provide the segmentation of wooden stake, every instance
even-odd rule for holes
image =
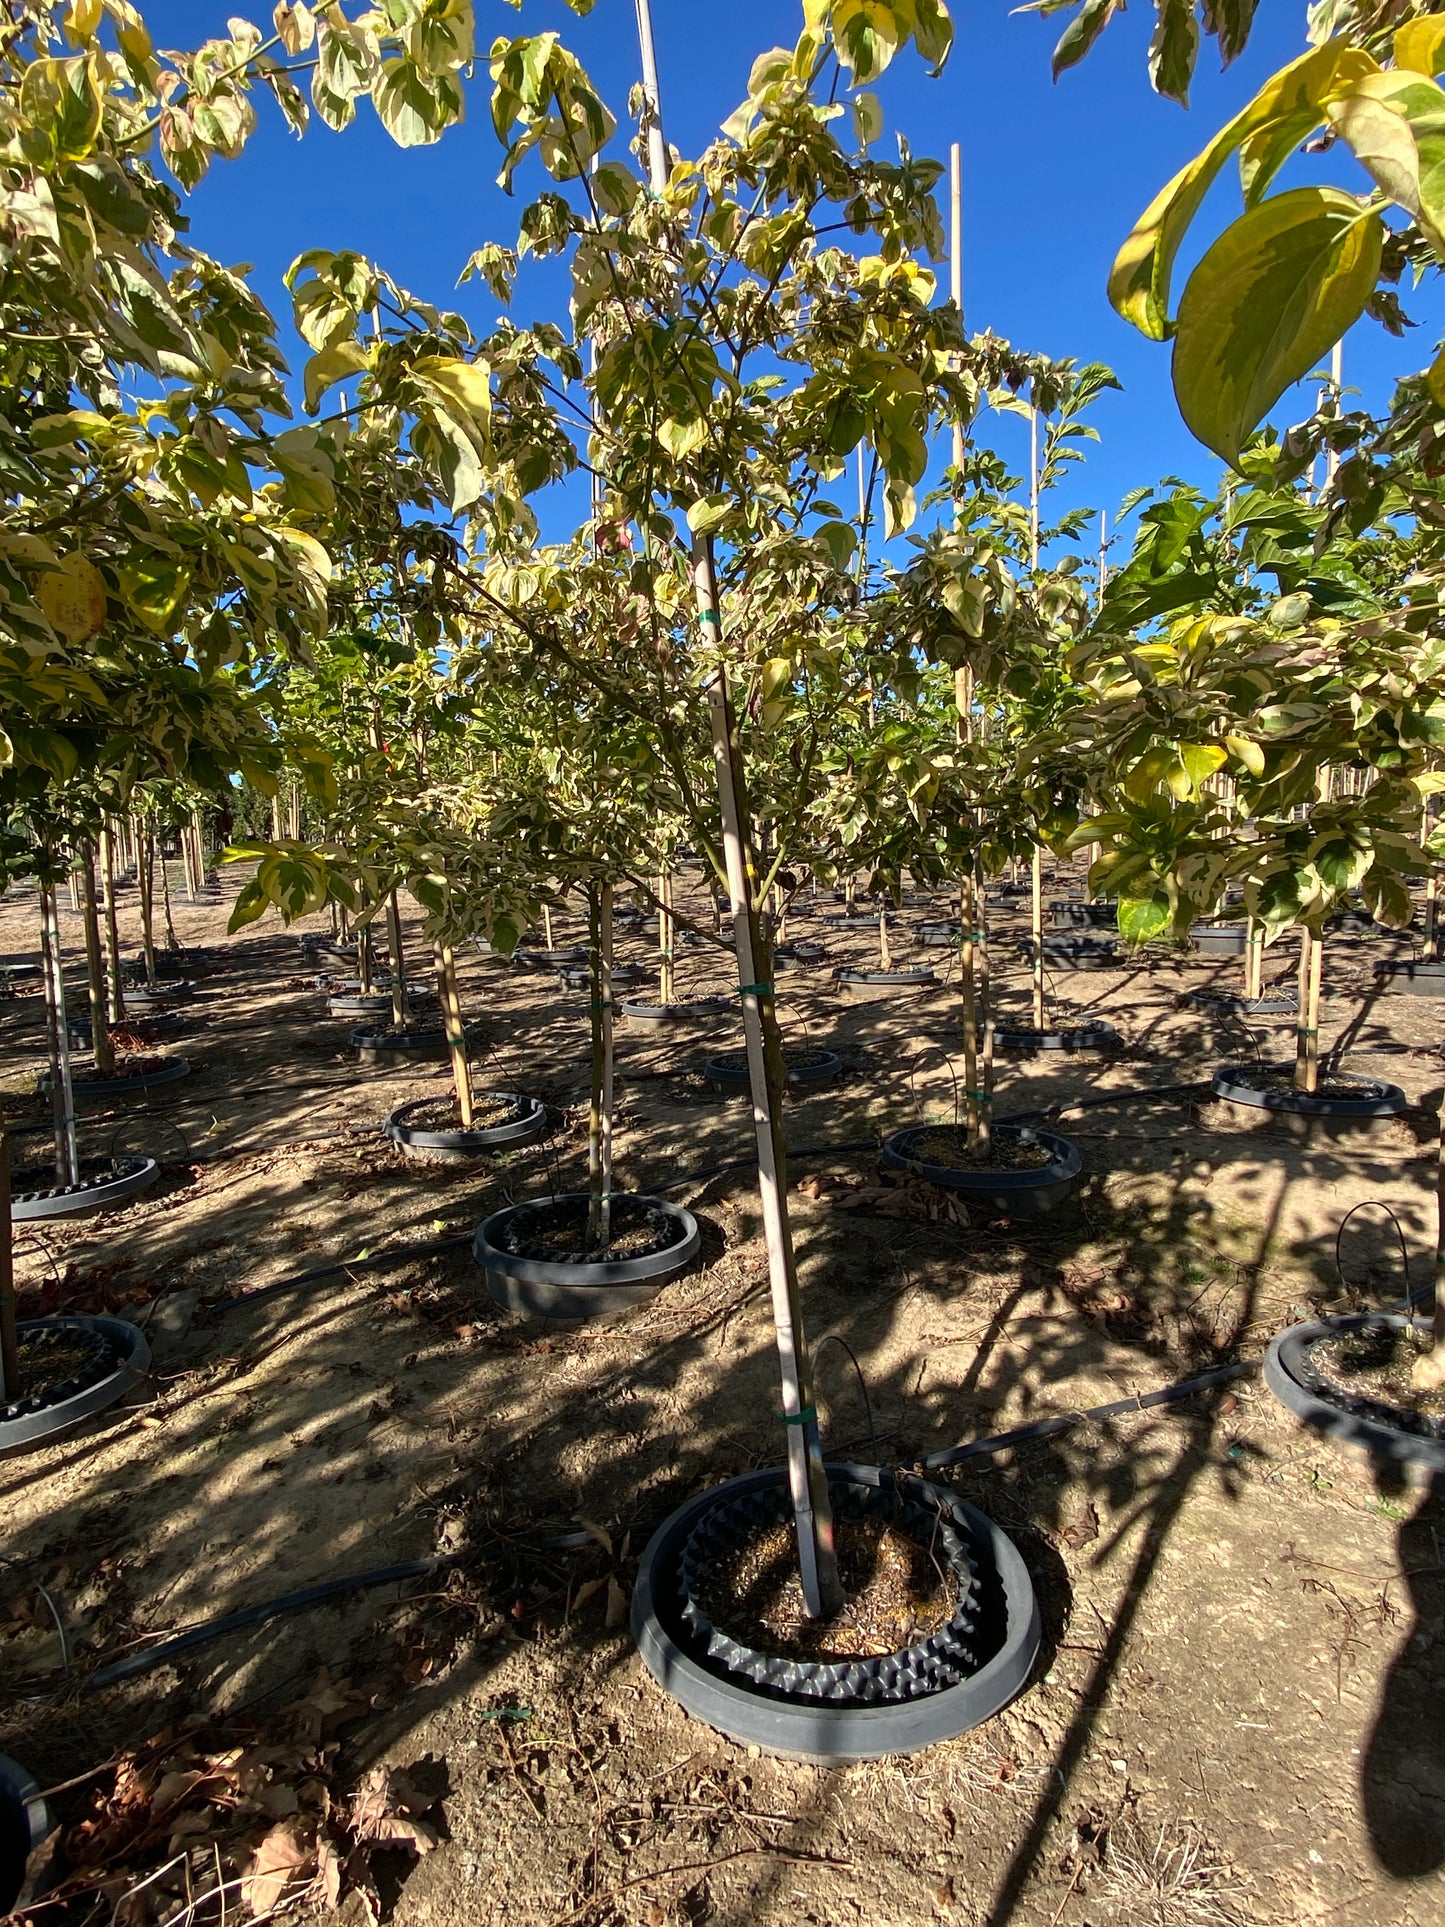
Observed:
[[[661,194],[667,186],[670,171],[662,121],[659,85],[649,0],[635,0],[642,70],[643,126],[646,137],[649,183],[654,194]]]
[[[673,1004],[675,993],[674,963],[675,925],[671,914],[672,900],[672,875],[666,867],[659,873],[657,893],[659,908],[659,1000],[664,1007]]]
[[[807,1612],[816,1619],[834,1617],[844,1602],[834,1546],[831,1507],[800,1303],[787,1202],[786,1144],[782,1120],[784,1068],[772,986],[765,976],[772,962],[760,932],[756,869],[746,832],[746,791],[725,662],[721,661],[722,621],[710,536],[698,533],[693,540],[693,575],[700,623],[720,658],[706,685],[713,754],[719,801],[758,1160],[760,1199],[769,1272],[787,1448],[790,1493],[796,1521],[801,1585]]]
[[[1295,1089],[1307,1093],[1316,1092],[1318,1082],[1318,1034],[1321,988],[1321,942],[1308,925],[1302,924],[1298,985],[1299,1017],[1297,1027],[1297,1045]]]
[[[1033,1024],[1041,1032],[1044,1027],[1044,963],[1043,940],[1042,867],[1042,847],[1034,844],[1031,871],[1031,909],[1033,949],[1032,974]]]
[[[155,837],[152,829],[147,823],[138,852],[138,878],[141,906],[142,940],[147,986],[153,992],[157,987],[156,957],[154,938],[154,879]]]
[[[555,947],[551,908],[544,904],[542,911],[545,947],[550,951]]]
[[[82,918],[87,964],[89,1003],[92,1027],[92,1055],[96,1074],[101,1077],[113,1077],[115,1073],[115,1055],[109,1032],[105,973],[97,905],[93,846],[87,842],[81,845],[79,858],[83,900]]]
[[[79,1165],[59,926],[54,884],[43,884],[40,891],[42,964],[45,978],[57,1178],[62,1185],[77,1182]]]
[[[960,333],[964,332],[963,285],[962,278],[962,182],[961,145],[955,141],[950,148],[950,293],[959,315]],[[954,422],[952,432],[952,459],[954,468],[961,473],[965,457],[965,437],[962,423]],[[962,508],[959,504],[954,511],[956,522]]]
[[[108,972],[108,1015],[110,1023],[118,1025],[124,1021],[125,1013],[123,974],[120,953],[114,877],[114,855],[112,834],[108,821],[100,830],[100,872]]]
[[[960,978],[965,1075],[965,1114],[967,1121],[967,1141],[970,1147],[976,1146],[980,1138],[981,1115],[979,1074],[977,990],[975,970],[974,911],[974,882],[971,874],[965,874],[959,884],[960,940]]]
[[[602,1079],[600,1125],[600,1235],[604,1247],[610,1244],[612,1191],[613,1187],[613,1131],[615,1104],[615,1033],[613,999],[614,919],[613,885],[610,880],[604,880],[599,897],[600,944],[599,953],[600,1024],[602,1044]]]
[[[1040,548],[1040,513],[1039,410],[1031,405],[1030,412],[1030,498],[1029,518],[1030,540],[1030,567],[1036,572],[1039,566]]]
[[[881,971],[887,972],[892,970],[892,961],[888,930],[888,911],[886,902],[880,911],[879,922],[879,950]]]
[[[981,1088],[983,1093],[979,1105],[978,1142],[980,1149],[987,1153],[991,1145],[993,1080],[994,1076],[994,1028],[991,1014],[990,971],[987,932],[987,894],[982,868],[976,866],[974,887],[976,1006],[976,1019],[981,1025]]]
[[[1244,994],[1248,1000],[1257,1000],[1262,994],[1262,971],[1263,925],[1254,918],[1248,918],[1245,960],[1245,975]]]
[[[393,887],[387,894],[387,921],[392,973],[392,1026],[399,1030],[406,1028],[410,1015],[398,894]]]
[[[21,1393],[12,1250],[11,1166],[8,1137],[0,1131],[0,1403],[13,1402]]]
[[[461,1010],[454,957],[451,947],[438,941],[435,946],[438,989],[462,1128],[467,1131],[472,1127],[474,1112],[466,1033]]]

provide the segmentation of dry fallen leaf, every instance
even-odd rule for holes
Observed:
[[[615,1575],[609,1575],[605,1623],[607,1630],[615,1630],[625,1622],[628,1610],[628,1602],[627,1595]]]
[[[1098,1539],[1100,1529],[1097,1508],[1090,1502],[1080,1519],[1065,1526],[1059,1536],[1063,1543],[1075,1551]]]
[[[283,1821],[271,1829],[259,1843],[242,1884],[242,1898],[254,1915],[261,1916],[274,1910],[293,1881],[313,1873],[316,1861],[316,1850],[293,1822]]]
[[[352,1798],[350,1823],[358,1841],[411,1845],[418,1854],[424,1854],[438,1843],[438,1835],[427,1824],[404,1810],[406,1798],[412,1789],[404,1776],[381,1765],[372,1771]]]

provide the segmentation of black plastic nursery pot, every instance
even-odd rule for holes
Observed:
[[[1407,1095],[1399,1086],[1380,1080],[1362,1078],[1335,1071],[1319,1073],[1325,1090],[1308,1093],[1292,1088],[1293,1063],[1258,1065],[1237,1063],[1221,1066],[1212,1076],[1211,1089],[1216,1097],[1306,1130],[1319,1125],[1366,1129],[1373,1121],[1396,1116],[1410,1107]]]
[[[392,1009],[392,999],[389,993],[376,992],[364,995],[358,992],[331,994],[327,1000],[327,1014],[334,1018],[371,1018],[388,1016]]]
[[[1046,1163],[1013,1167],[961,1167],[931,1160],[920,1142],[940,1127],[924,1125],[897,1131],[885,1139],[879,1159],[882,1170],[907,1174],[953,1192],[965,1200],[1012,1217],[1035,1216],[1054,1208],[1068,1197],[1082,1169],[1081,1154],[1074,1143],[1054,1133],[1024,1125],[1004,1124],[993,1126],[993,1139],[1034,1146],[1048,1155]]]
[[[394,1109],[385,1120],[384,1132],[408,1156],[462,1161],[520,1145],[539,1136],[547,1126],[546,1107],[538,1100],[525,1094],[499,1091],[474,1092],[474,1109],[490,1116],[490,1121],[465,1129],[458,1124],[435,1125],[436,1112],[450,1104],[452,1099],[424,1098]]]
[[[144,1044],[179,1034],[195,1019],[190,1012],[155,1010],[138,1014],[133,1022],[128,1016],[109,1028],[113,1031],[123,1031],[135,1036]],[[67,1028],[72,1043],[86,1049],[90,1048],[93,1034],[91,1020],[84,1015],[68,1018]]]
[[[907,1473],[851,1464],[832,1464],[827,1471],[835,1521],[881,1519],[928,1552],[956,1588],[957,1608],[938,1629],[887,1655],[812,1660],[780,1655],[751,1645],[715,1624],[710,1614],[708,1576],[739,1547],[792,1516],[786,1471],[774,1467],[737,1477],[687,1502],[662,1523],[644,1552],[633,1597],[632,1631],[642,1659],[657,1683],[689,1713],[734,1740],[786,1758],[826,1764],[911,1753],[979,1726],[1017,1696],[1029,1680],[1042,1638],[1039,1606],[1024,1561],[1003,1531],[948,1489]]]
[[[807,967],[824,963],[828,956],[827,948],[823,943],[811,940],[801,939],[776,946],[774,952],[774,963],[785,967],[794,965]]]
[[[841,1075],[844,1067],[842,1058],[831,1050],[785,1050],[785,1068],[787,1088],[795,1095],[831,1083]],[[749,1072],[746,1050],[739,1049],[708,1058],[703,1065],[703,1075],[715,1088],[727,1094],[745,1094],[749,1089]]]
[[[843,930],[867,930],[878,931],[882,920],[879,914],[844,913],[826,913],[822,921],[833,928]],[[886,921],[890,925],[895,921],[891,914]]]
[[[362,1025],[348,1033],[348,1044],[357,1050],[359,1060],[363,1065],[381,1066],[419,1059],[440,1059],[447,1054],[448,1044],[443,1026],[414,1026],[398,1030],[387,1026]],[[478,1040],[481,1034],[477,1027],[468,1027],[465,1038],[468,1045]]]
[[[1045,936],[1042,940],[1043,961],[1051,969],[1080,969],[1110,967],[1117,961],[1118,943],[1114,940],[1084,936]],[[1026,961],[1033,963],[1034,943],[1032,937],[1019,940],[1019,951]]]
[[[958,945],[961,939],[962,924],[955,920],[942,919],[933,921],[924,921],[914,927],[915,940],[923,947],[951,948]]]
[[[1410,959],[1401,961],[1381,960],[1374,965],[1374,972],[1380,989],[1433,998],[1445,997],[1445,960]]]
[[[474,1236],[474,1255],[485,1271],[488,1294],[500,1307],[534,1316],[562,1319],[589,1319],[644,1304],[694,1263],[702,1241],[695,1216],[678,1205],[645,1194],[620,1192],[611,1197],[613,1243],[638,1247],[619,1256],[590,1259],[586,1256],[586,1226],[590,1202],[586,1193],[570,1193],[508,1206],[485,1219]]]
[[[872,1001],[931,986],[937,981],[931,966],[886,970],[872,970],[842,966],[834,972],[834,979],[840,991],[853,1001]]]
[[[1113,929],[1117,927],[1117,900],[1086,901],[1054,900],[1049,903],[1050,918],[1055,929]]]
[[[1396,1335],[1412,1328],[1423,1336],[1431,1330],[1429,1319],[1370,1313],[1308,1322],[1286,1328],[1273,1339],[1265,1356],[1264,1379],[1274,1395],[1305,1424],[1344,1445],[1360,1448],[1378,1460],[1421,1465],[1435,1472],[1445,1472],[1445,1416],[1432,1419],[1412,1413],[1381,1396],[1344,1390],[1321,1370],[1311,1355],[1320,1344],[1340,1338]]]
[[[18,1323],[17,1332],[23,1375],[18,1393],[0,1404],[0,1458],[35,1449],[118,1402],[142,1382],[150,1363],[149,1343],[136,1327],[120,1319],[101,1316],[66,1316]],[[38,1373],[42,1383],[29,1390]]]
[[[639,999],[625,999],[620,1008],[630,1028],[642,1031],[663,1031],[676,1024],[722,1019],[731,1014],[736,1007],[734,1001],[723,995],[663,1005]]]
[[[195,985],[191,980],[181,978],[159,980],[154,988],[143,985],[127,987],[125,994],[127,1004],[142,1007],[189,1000],[194,995]]]
[[[1100,1020],[1078,1025],[1039,1029],[1031,1024],[1000,1024],[995,1027],[994,1037],[997,1049],[1016,1054],[1031,1054],[1045,1052],[1083,1053],[1104,1052],[1116,1049],[1121,1043],[1120,1034],[1114,1026]]]
[[[1202,987],[1187,992],[1181,1000],[1185,1005],[1219,1014],[1232,1014],[1250,1016],[1294,1015],[1298,1013],[1298,1002],[1293,990],[1283,989],[1263,994],[1257,998],[1249,998],[1235,992],[1216,987]]]
[[[1242,922],[1205,921],[1193,924],[1190,929],[1191,944],[1200,955],[1211,958],[1243,956],[1248,944],[1248,925]]]
[[[68,1185],[55,1185],[53,1166],[12,1172],[11,1214],[15,1222],[37,1222],[91,1215],[102,1210],[120,1207],[150,1186],[160,1174],[157,1160],[139,1155],[122,1156],[83,1162],[79,1182]]]
[[[39,1787],[32,1775],[15,1760],[0,1754],[0,1916],[7,1916],[24,1897],[27,1860],[50,1832],[50,1818]]]
[[[179,1082],[190,1074],[189,1060],[183,1056],[161,1055],[153,1068],[133,1074],[113,1077],[72,1076],[72,1094],[78,1099],[123,1097],[147,1094],[150,1090]],[[37,1081],[37,1093],[45,1095],[51,1091],[51,1074],[45,1071]]]

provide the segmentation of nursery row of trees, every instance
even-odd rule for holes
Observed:
[[[471,0],[282,3],[269,35],[241,20],[191,55],[158,54],[130,0],[26,5],[0,33],[4,181],[0,546],[0,791],[6,876],[36,871],[46,889],[152,786],[183,785],[245,815],[251,795],[277,800],[233,921],[339,905],[364,928],[386,916],[398,967],[397,890],[415,897],[440,961],[472,935],[507,954],[563,893],[583,892],[599,928],[619,886],[671,910],[670,876],[690,850],[730,900],[789,1419],[812,1409],[798,1355],[771,963],[776,921],[805,879],[856,876],[886,896],[911,878],[960,891],[969,1061],[988,1059],[981,959],[989,882],[1008,861],[1096,845],[1091,877],[1128,940],[1181,939],[1236,891],[1263,937],[1320,922],[1352,890],[1385,925],[1409,922],[1408,881],[1429,869],[1445,738],[1438,456],[1445,390],[1432,367],[1375,420],[1325,381],[1314,417],[1281,436],[1260,421],[1368,303],[1391,323],[1390,275],[1435,260],[1431,176],[1376,164],[1379,116],[1422,129],[1445,32],[1415,20],[1387,45],[1357,13],[1269,87],[1154,204],[1120,257],[1114,299],[1153,334],[1169,333],[1169,261],[1226,156],[1243,154],[1251,207],[1197,268],[1179,309],[1174,370],[1186,419],[1231,465],[1218,497],[1175,485],[1132,498],[1133,552],[1112,572],[1074,553],[1083,519],[1046,520],[1050,492],[1081,452],[1107,371],[1028,355],[964,322],[940,288],[939,164],[884,149],[874,81],[906,47],[936,70],[952,39],[940,0],[805,0],[801,38],[756,60],[741,108],[695,160],[669,149],[648,46],[632,145],[556,33],[502,37],[479,59]],[[465,269],[516,315],[527,260],[555,256],[571,274],[570,324],[507,318],[482,335],[355,254],[309,250],[289,274],[305,421],[294,424],[274,319],[247,281],[189,246],[180,196],[215,157],[238,158],[267,91],[299,134],[313,112],[343,130],[367,97],[401,146],[441,138],[483,63],[508,187],[541,172],[514,237],[478,248]],[[1348,142],[1381,184],[1371,195],[1261,196],[1284,156],[1322,124]],[[1028,412],[1037,456],[1029,478],[1012,477],[979,434],[989,405]],[[799,1512],[824,1503],[815,1423],[787,1427]],[[1264,326],[1284,264],[1308,296],[1290,342]],[[567,540],[540,534],[583,481],[590,507]],[[971,1128],[987,1132],[987,1081],[968,1075]],[[1114,10],[1087,0],[1071,52]],[[935,448],[954,455],[920,501]]]

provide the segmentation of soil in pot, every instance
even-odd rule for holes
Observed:
[[[609,1241],[588,1241],[589,1200],[575,1197],[544,1200],[514,1212],[498,1234],[498,1247],[514,1257],[549,1263],[586,1264],[642,1258],[666,1250],[678,1241],[679,1223],[653,1200],[624,1193],[613,1194]]]
[[[803,1046],[784,1046],[781,1053],[785,1070],[789,1072],[816,1069],[829,1063],[835,1054],[825,1050]],[[745,1049],[720,1054],[709,1061],[722,1072],[744,1075],[748,1073],[748,1059]]]
[[[847,1599],[841,1612],[829,1622],[813,1620],[807,1615],[798,1569],[796,1531],[791,1519],[762,1525],[709,1567],[697,1597],[714,1628],[745,1646],[783,1657],[828,1663],[858,1658],[884,1657],[932,1634],[951,1619],[962,1603],[957,1580],[927,1546],[908,1536],[887,1517],[837,1518],[834,1533],[840,1576]]]
[[[474,1096],[472,1122],[468,1126],[463,1124],[458,1104],[454,1094],[412,1104],[406,1108],[406,1125],[410,1129],[453,1132],[490,1130],[507,1122],[518,1115],[522,1103],[514,1096],[480,1093]]]
[[[1040,1169],[1050,1163],[1052,1154],[1046,1147],[1019,1133],[995,1131],[987,1148],[969,1145],[966,1128],[947,1125],[923,1132],[910,1141],[909,1158],[946,1169],[996,1171]]]
[[[1445,1388],[1418,1389],[1411,1380],[1415,1361],[1431,1349],[1429,1334],[1419,1327],[1383,1326],[1335,1333],[1310,1344],[1306,1355],[1311,1371],[1319,1377],[1321,1393],[1375,1408],[1394,1425],[1427,1437],[1445,1439]]]
[[[115,1368],[116,1356],[112,1343],[101,1333],[64,1323],[21,1326],[18,1336],[19,1390],[8,1402],[0,1402],[0,1424],[44,1409],[68,1399],[106,1377]]]
[[[1298,1094],[1326,1101],[1355,1101],[1377,1095],[1382,1087],[1373,1080],[1358,1078],[1346,1073],[1330,1073],[1321,1069],[1315,1092]],[[1278,1091],[1294,1093],[1296,1089],[1293,1066],[1233,1066],[1230,1072],[1235,1081],[1250,1088],[1268,1092]]]

